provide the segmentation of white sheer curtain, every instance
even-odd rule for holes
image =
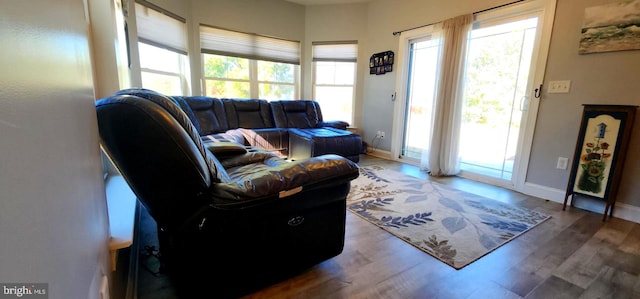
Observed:
[[[467,39],[473,20],[473,14],[467,14],[443,21],[442,28],[442,35],[443,41],[441,54],[440,71],[438,76],[437,95],[435,101],[435,108],[429,150],[423,152],[421,164],[422,168],[427,169],[430,175],[435,176],[454,175],[459,172],[459,143],[461,104],[462,93],[460,80],[463,70]]]

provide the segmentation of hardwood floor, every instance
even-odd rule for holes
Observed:
[[[363,155],[360,166],[378,165],[414,176],[430,179],[465,191],[546,213],[552,218],[462,269],[457,270],[354,215],[347,212],[345,244],[343,253],[310,269],[302,274],[249,295],[245,298],[618,298],[640,298],[640,224],[616,218],[602,222],[602,215],[574,208],[562,211],[563,205],[500,188],[455,177],[431,178],[413,166]],[[161,276],[150,278],[148,272],[142,270],[138,285],[138,298],[176,298],[168,281]]]

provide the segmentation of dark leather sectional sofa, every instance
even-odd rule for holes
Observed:
[[[173,98],[185,112],[192,122],[205,142],[230,141],[257,147],[278,153],[282,157],[296,160],[328,154],[336,154],[347,158],[355,162],[359,162],[359,156],[363,151],[363,144],[360,136],[346,130],[348,123],[341,121],[324,121],[320,107],[317,102],[308,100],[286,101],[274,101],[270,102],[260,99],[224,99],[200,96],[183,97],[174,95]]]
[[[221,100],[198,97],[176,99],[147,90],[125,90],[96,102],[99,133],[104,150],[157,224],[162,266],[162,271],[169,274],[182,298],[235,298],[295,274],[341,253],[344,245],[346,206],[346,197],[350,189],[350,181],[359,176],[357,164],[341,156],[330,154],[292,161],[283,160],[273,152],[228,142],[212,142],[207,146],[200,135],[216,137],[230,137],[242,127],[252,127],[253,132],[280,147],[290,143],[290,137],[311,138],[342,131],[328,127],[317,127],[321,120],[313,109],[303,110],[312,115],[302,115],[298,112],[262,101]],[[341,133],[328,136],[359,142],[359,136]],[[268,112],[276,110],[288,115],[275,118],[286,123],[278,124]],[[319,151],[340,151],[330,145],[313,149]],[[303,121],[318,121],[305,124],[308,128],[290,128]],[[299,102],[309,106],[313,102]]]

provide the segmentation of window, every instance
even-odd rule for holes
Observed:
[[[291,64],[235,57],[210,54],[203,54],[204,68],[204,95],[214,97],[239,98],[260,98],[270,100],[292,100],[296,98],[298,66]]]
[[[343,42],[321,43],[313,42],[313,98],[319,103],[322,110],[323,118],[327,120],[341,120],[353,124],[353,108],[355,95],[356,62],[357,52],[357,42]]]
[[[153,90],[169,95],[183,95],[188,92],[187,71],[188,65],[187,56],[185,55],[144,43],[143,41],[138,43],[140,58],[142,87]]]
[[[137,3],[135,5],[139,41],[138,45],[142,87],[170,95],[183,95],[189,93],[189,66],[187,54],[186,27],[184,19],[161,10],[157,7],[153,9]]]
[[[264,98],[269,100],[274,99],[283,99],[292,100],[296,98],[295,93],[295,73],[296,66],[291,64],[266,61],[256,61],[257,66],[258,80],[259,97]]]
[[[242,58],[208,54],[203,54],[204,68],[204,84],[206,96],[215,97],[240,98],[250,98],[250,81],[249,59]]]
[[[258,98],[270,100],[292,100],[297,98],[298,92],[300,46],[298,42],[232,31],[206,26],[200,26],[200,31],[204,77],[204,95],[214,97],[241,98]]]

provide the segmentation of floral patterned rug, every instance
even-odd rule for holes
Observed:
[[[375,166],[360,168],[360,176],[351,183],[351,190],[347,198],[347,206],[348,210],[457,269],[462,268],[529,230],[551,217],[541,213],[454,189],[438,183],[405,175],[401,173]]]

